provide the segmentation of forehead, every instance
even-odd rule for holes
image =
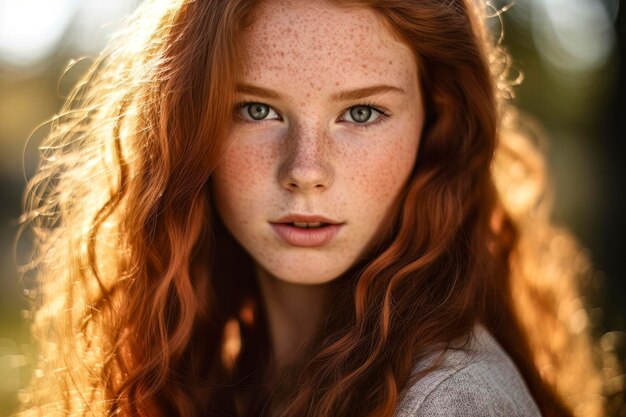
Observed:
[[[375,12],[366,8],[342,8],[326,1],[307,2],[299,0],[270,0],[262,3],[256,13],[254,22],[246,31],[243,43],[246,59],[242,74],[246,80],[261,83],[279,84],[283,87],[296,87],[321,90],[342,85],[360,86],[381,83],[401,84],[408,81],[408,77],[416,77],[415,55],[407,45],[395,39]]]

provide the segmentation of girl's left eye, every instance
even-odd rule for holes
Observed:
[[[342,119],[350,121],[359,124],[371,123],[377,120],[383,113],[375,108],[371,106],[365,105],[358,105],[350,108],[342,115]]]
[[[253,102],[255,103],[244,103],[238,108],[238,112],[241,117],[248,121],[253,122],[258,122],[264,120],[279,119],[278,115],[274,109],[268,105],[263,103]]]

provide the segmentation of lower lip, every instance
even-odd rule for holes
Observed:
[[[298,247],[318,247],[328,244],[341,228],[343,224],[331,224],[317,228],[301,228],[285,223],[270,223],[275,231],[284,241],[290,245]]]

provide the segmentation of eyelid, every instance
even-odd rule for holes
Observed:
[[[247,101],[245,102],[237,103],[235,106],[235,112],[245,121],[249,123],[256,124],[266,121],[271,120],[281,120],[281,118],[277,111],[270,105],[262,102],[256,101]],[[241,110],[253,104],[260,104],[269,108],[268,117],[264,119],[260,120],[256,120],[251,118],[247,118],[244,114],[242,114]],[[271,112],[274,112],[277,117],[270,118]]]
[[[351,109],[355,107],[368,107],[375,111],[379,113],[379,115],[374,121],[370,122],[361,123],[344,120],[340,120],[351,124],[359,129],[368,129],[373,127],[380,123],[381,123],[388,119],[391,115],[388,111],[382,108],[376,104],[371,102],[361,102],[353,105],[349,107],[343,112],[341,118],[345,114]]]

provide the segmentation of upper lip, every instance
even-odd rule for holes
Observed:
[[[299,222],[314,223],[318,222],[330,224],[339,224],[340,222],[333,220],[323,216],[317,215],[292,214],[291,214],[279,218],[275,221],[270,222],[273,223],[286,223]]]

